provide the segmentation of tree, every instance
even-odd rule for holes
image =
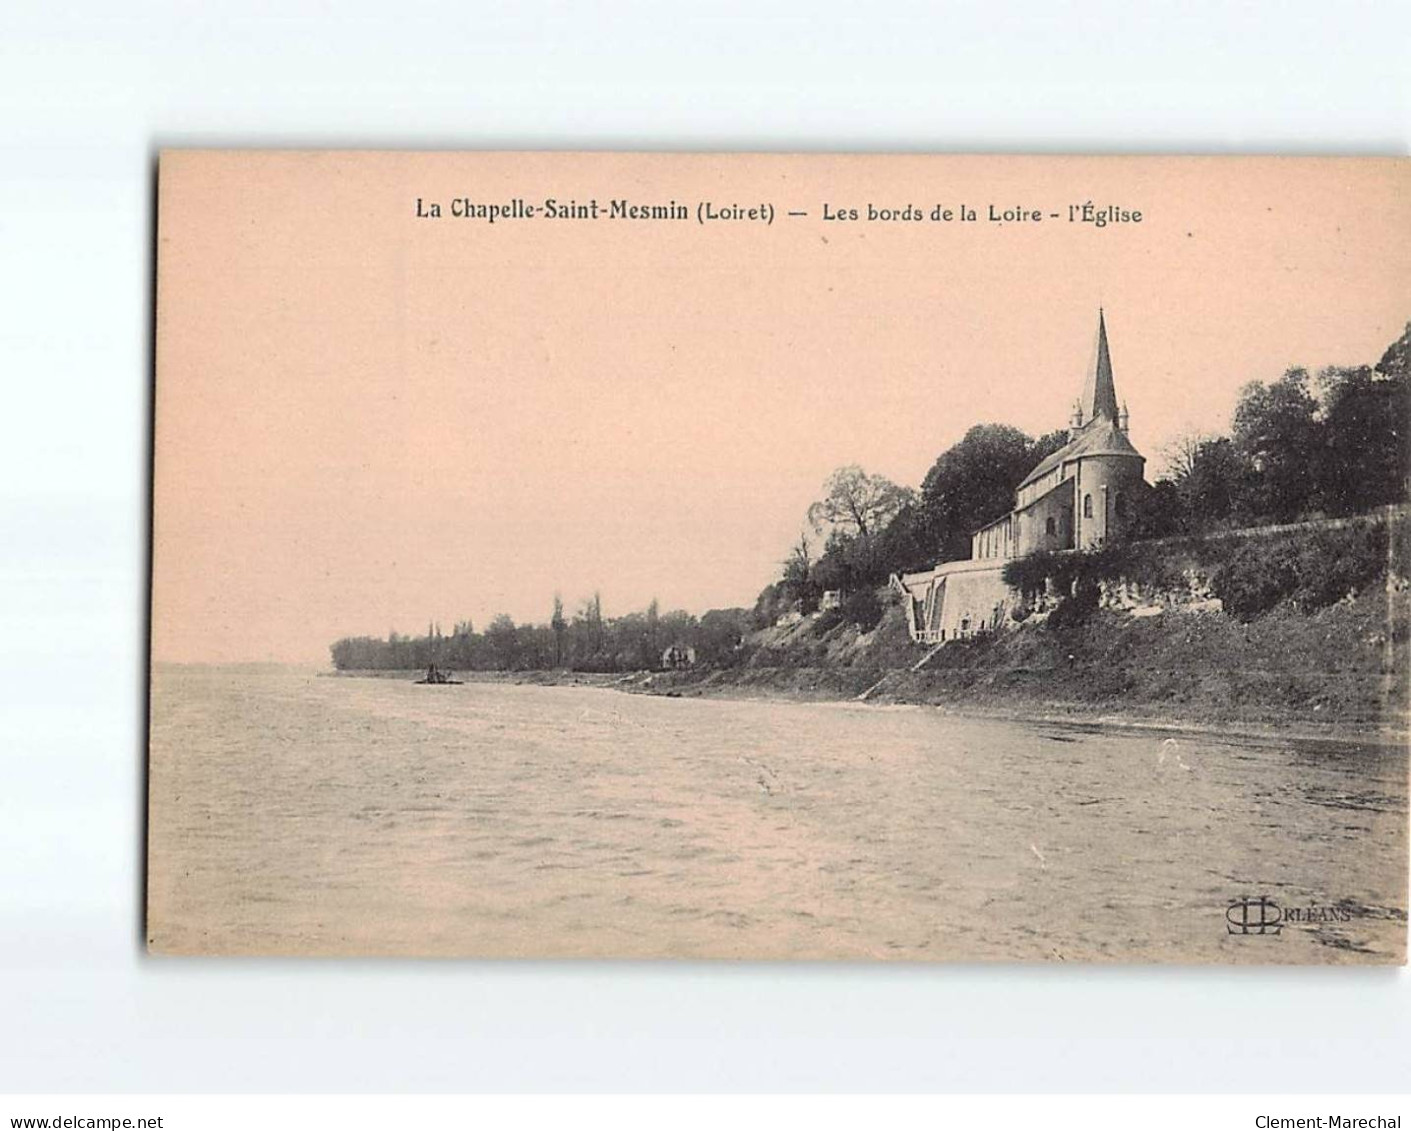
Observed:
[[[1411,373],[1407,372],[1404,356],[1398,361],[1391,348],[1381,363],[1387,370],[1331,368],[1319,373],[1322,440],[1319,492],[1324,508],[1335,514],[1349,514],[1400,501],[1406,497],[1408,466],[1407,427],[1411,420]]]
[[[868,587],[858,589],[847,597],[842,606],[841,612],[844,619],[854,624],[864,633],[873,631],[880,622],[884,613],[883,605],[874,588]]]
[[[1166,474],[1162,477],[1178,485],[1191,474],[1196,464],[1201,446],[1215,438],[1212,434],[1198,431],[1187,431],[1178,436],[1161,449],[1161,454],[1166,464]]]
[[[831,590],[849,592],[868,581],[872,544],[870,540],[834,529],[829,535],[824,551],[812,571],[811,578],[819,592]]]
[[[592,596],[584,600],[575,619],[576,626],[580,630],[579,634],[587,652],[594,657],[603,651],[605,638],[600,593],[595,591]]]
[[[905,506],[914,501],[915,492],[894,483],[883,476],[869,474],[856,464],[836,469],[824,483],[824,498],[811,505],[808,511],[808,521],[816,533],[831,528],[866,539],[882,528]]]
[[[1232,520],[1247,521],[1262,504],[1256,476],[1251,461],[1229,438],[1196,435],[1181,438],[1168,451],[1172,472],[1170,481],[1174,487],[1180,510],[1179,527],[1188,532],[1198,532],[1228,523]]]
[[[659,604],[657,598],[653,597],[650,602],[646,612],[645,637],[645,651],[643,667],[654,667],[662,652],[660,616]]]
[[[1056,430],[1042,435],[1030,445],[1029,457],[1035,466],[1044,459],[1066,446],[1070,438],[1067,430]]]
[[[764,629],[770,627],[788,610],[791,600],[785,582],[782,580],[768,585],[760,592],[750,613],[750,626],[755,629]]]
[[[514,670],[518,661],[518,629],[509,614],[501,613],[494,617],[485,635],[487,645],[495,667],[500,670]]]
[[[1127,536],[1133,540],[1157,539],[1192,532],[1185,499],[1177,485],[1169,477],[1157,480],[1149,489],[1138,489],[1134,494],[1132,512]]]
[[[1374,368],[1377,373],[1385,377],[1397,377],[1406,378],[1411,377],[1411,322],[1408,322],[1402,336],[1390,345]]]
[[[876,580],[885,580],[884,574],[907,572],[926,568],[934,562],[934,554],[927,537],[922,505],[918,503],[905,506],[874,540],[875,552]]]
[[[554,638],[554,664],[556,668],[562,666],[564,637],[568,627],[561,596],[557,591],[553,596],[552,612],[550,620],[550,625]]]
[[[781,583],[782,594],[789,603],[797,602],[801,612],[807,615],[817,609],[819,592],[813,574],[810,548],[806,534],[800,531],[799,541],[791,548],[789,556],[784,562]]]
[[[1243,388],[1234,414],[1233,439],[1237,449],[1250,464],[1254,474],[1254,509],[1258,515],[1283,522],[1301,516],[1317,501],[1321,431],[1316,417],[1317,403],[1308,389],[1308,373],[1304,368],[1289,369],[1282,378],[1269,384],[1254,381]]]
[[[924,539],[933,558],[950,559],[968,556],[971,533],[1012,510],[1015,490],[1028,472],[1066,441],[1066,433],[1050,433],[1037,442],[1009,425],[985,424],[973,426],[960,441],[941,455],[927,474],[922,484]]]
[[[696,634],[696,644],[699,662],[717,665],[727,664],[735,661],[738,647],[751,626],[751,616],[749,611],[742,609],[712,609],[701,616]]]

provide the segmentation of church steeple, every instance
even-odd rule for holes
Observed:
[[[1081,404],[1084,414],[1089,422],[1095,420],[1100,416],[1105,416],[1111,424],[1118,424],[1119,414],[1103,312],[1100,307],[1095,364],[1087,379]]]

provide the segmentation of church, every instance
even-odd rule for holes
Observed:
[[[903,597],[912,639],[925,643],[939,643],[1001,628],[1018,596],[1004,584],[1001,574],[1005,560],[1039,551],[1092,550],[1121,538],[1137,492],[1144,486],[1144,458],[1128,439],[1129,413],[1117,398],[1104,315],[1100,309],[1094,360],[1070,419],[1068,443],[1036,464],[1017,487],[1011,511],[973,533],[970,559],[941,564],[929,571],[893,576],[892,585]]]

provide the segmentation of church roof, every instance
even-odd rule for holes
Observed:
[[[1016,507],[1015,513],[1022,513],[1030,510],[1057,493],[1065,490],[1071,493],[1075,490],[1075,479],[1070,478],[1062,480],[1048,488],[1022,507]]]
[[[1095,361],[1087,377],[1081,404],[1085,419],[1090,421],[1104,415],[1114,422],[1118,419],[1118,408],[1104,317],[1100,309]]]
[[[1105,417],[1098,417],[1083,428],[1075,438],[1062,448],[1042,460],[1024,479],[1018,487],[1021,489],[1066,463],[1079,458],[1094,456],[1125,456],[1144,459],[1112,419]]]

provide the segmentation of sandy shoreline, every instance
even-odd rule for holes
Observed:
[[[1288,739],[1303,741],[1351,742],[1404,748],[1411,744],[1411,729],[1384,726],[1369,728],[1343,720],[1299,720],[1191,718],[1175,714],[1134,710],[1115,711],[1087,704],[1066,702],[1026,703],[1004,707],[978,702],[928,702],[879,695],[862,699],[856,694],[801,690],[758,679],[748,684],[727,680],[708,682],[711,677],[736,673],[671,673],[642,671],[626,673],[592,673],[561,670],[514,672],[471,671],[454,673],[464,683],[593,687],[659,697],[811,703],[868,709],[883,707],[908,707],[963,719],[990,719],[1024,723],[1122,731],[1236,735],[1243,738]],[[425,672],[409,670],[350,670],[320,672],[325,677],[415,680]],[[774,669],[751,669],[751,674],[767,677]],[[779,669],[779,675],[797,676],[799,669]]]

